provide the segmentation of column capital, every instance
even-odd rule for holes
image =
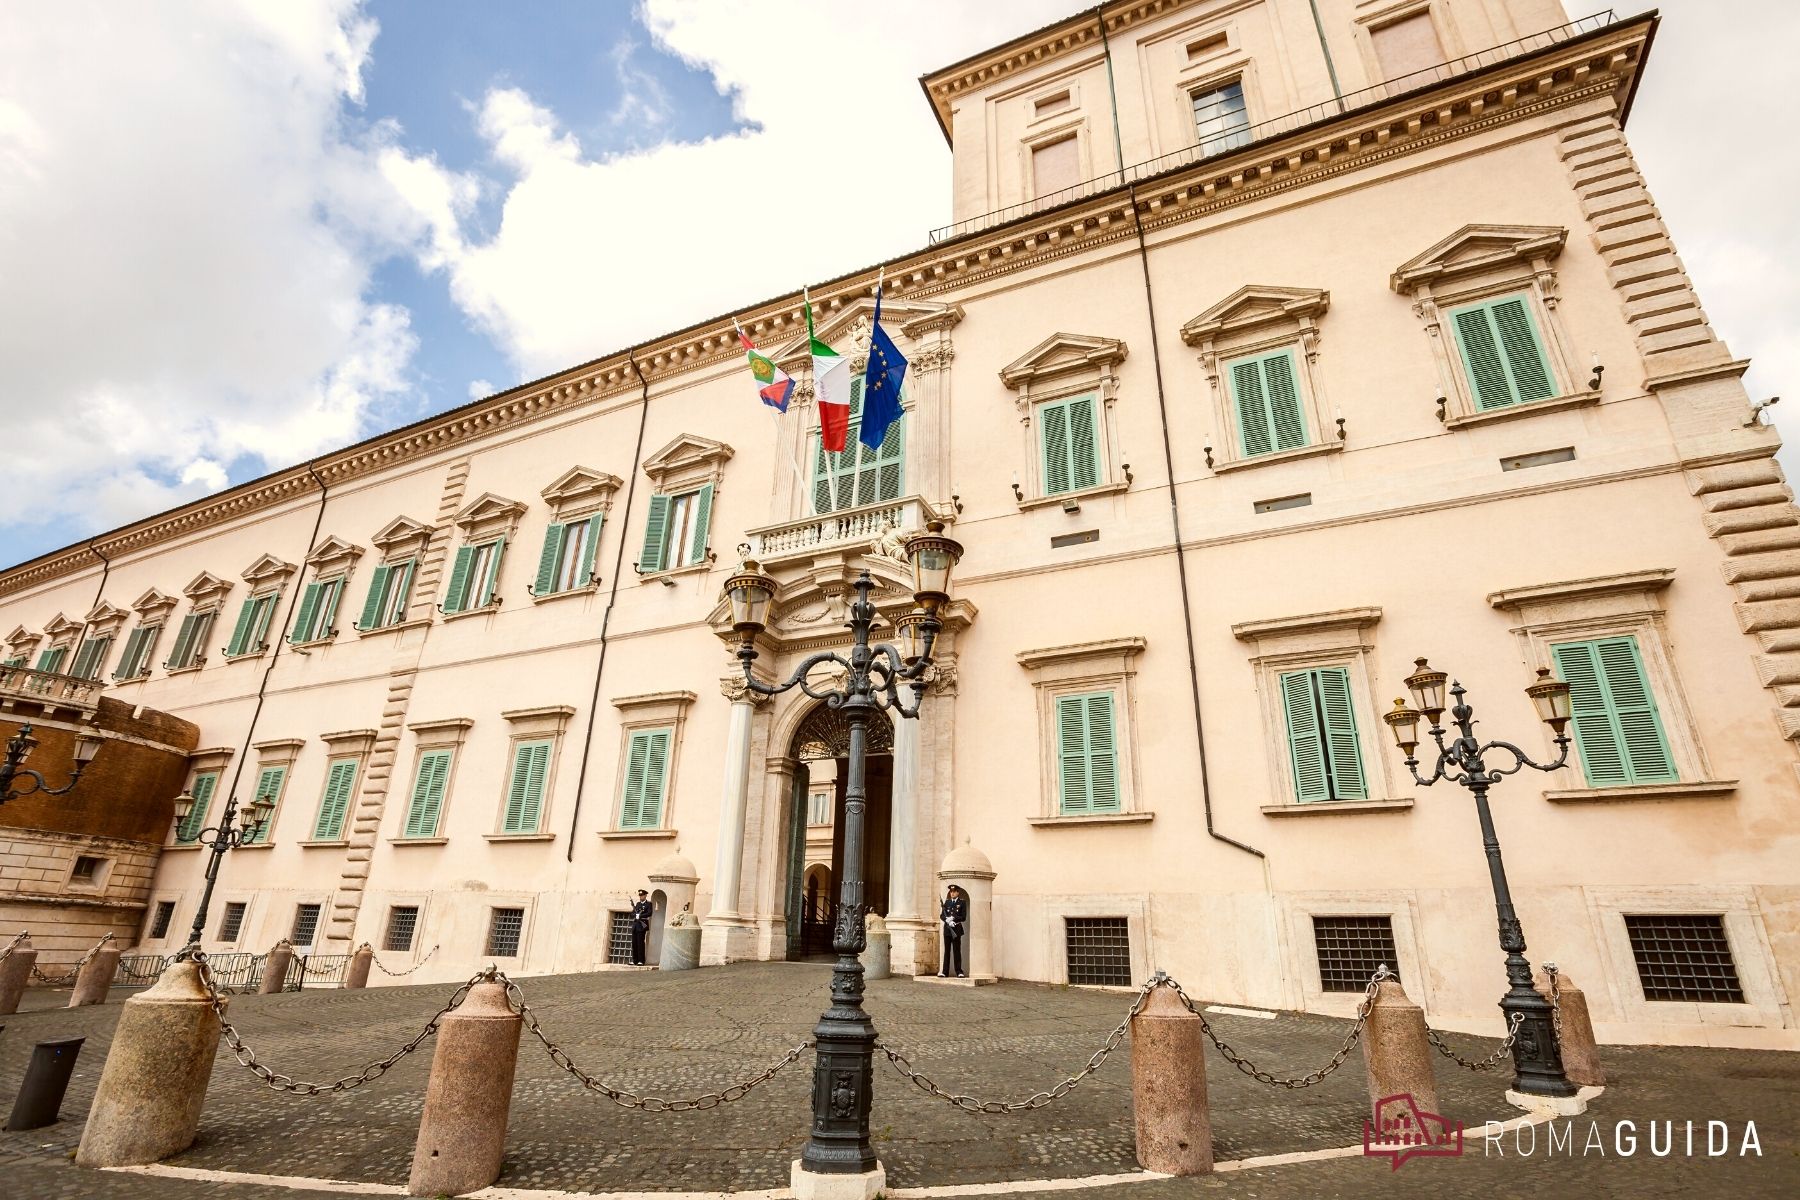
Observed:
[[[771,697],[751,690],[741,672],[729,673],[721,676],[719,682],[721,693],[734,704],[747,703],[753,706],[764,705]]]

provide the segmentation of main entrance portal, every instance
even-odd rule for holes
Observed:
[[[785,881],[788,960],[833,957],[831,943],[844,862],[843,829],[849,726],[840,713],[821,702],[808,715],[796,733],[789,753],[795,761],[793,817],[788,833]],[[867,801],[862,874],[869,911],[888,914],[894,731],[886,714],[873,713],[866,730],[865,787]]]

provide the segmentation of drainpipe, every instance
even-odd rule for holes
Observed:
[[[1103,43],[1103,56],[1105,61],[1116,159],[1120,181],[1124,181],[1126,164],[1123,154],[1120,121],[1112,58],[1104,11],[1105,5],[1095,7],[1094,13],[1098,20]]]
[[[1343,95],[1323,26],[1316,0],[1309,0],[1309,6],[1323,58],[1327,69],[1335,99],[1340,113],[1344,112]]]

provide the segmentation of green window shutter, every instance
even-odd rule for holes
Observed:
[[[1571,711],[1586,782],[1595,787],[1675,781],[1678,777],[1652,693],[1649,688],[1635,636],[1624,636],[1551,646],[1559,676],[1571,687]]]
[[[538,831],[551,742],[523,742],[516,747],[503,824],[503,833],[534,833]]]
[[[1515,401],[1497,341],[1490,324],[1486,307],[1478,306],[1456,312],[1452,320],[1468,379],[1475,396],[1477,407],[1483,410],[1505,406]]]
[[[1057,698],[1058,769],[1059,773],[1059,812],[1064,815],[1084,814],[1091,810],[1086,759],[1086,708],[1083,696],[1067,696]]]
[[[379,565],[374,568],[369,587],[357,626],[361,631],[375,628],[379,620],[389,574],[392,569],[386,565]]]
[[[668,757],[672,734],[670,729],[634,731],[628,744],[626,773],[619,822],[620,829],[653,829],[661,826],[668,770]]]
[[[331,636],[335,633],[336,619],[343,595],[347,587],[348,576],[331,580],[322,585],[322,596],[320,608],[315,625],[315,637],[321,638]]]
[[[1113,692],[1098,692],[1058,697],[1056,710],[1059,813],[1065,816],[1119,811],[1121,804],[1119,788]]]
[[[1097,415],[1095,396],[1081,396],[1069,400],[1066,405],[1070,446],[1070,463],[1069,474],[1071,491],[1095,487],[1100,481]]]
[[[465,545],[458,549],[448,584],[443,608],[446,614],[463,611],[468,605],[467,601],[470,593],[470,575],[475,546]]]
[[[1353,709],[1349,671],[1345,668],[1322,668],[1315,671],[1320,698],[1331,798],[1337,800],[1362,800],[1368,798]]]
[[[337,840],[341,837],[349,801],[355,785],[358,763],[355,758],[334,760],[330,765],[312,840],[321,841]]]
[[[693,502],[696,506],[692,524],[692,535],[684,565],[700,564],[704,559],[707,547],[714,490],[714,485],[708,484],[698,489]]]
[[[582,560],[578,585],[584,587],[589,586],[595,575],[595,565],[598,547],[604,522],[604,514],[596,514],[587,520],[587,532],[583,547]]]
[[[533,590],[536,596],[550,595],[556,588],[557,578],[567,526],[553,522],[547,529]]]
[[[320,583],[314,582],[306,585],[290,635],[290,643],[298,644],[312,640],[314,636],[313,623],[318,611],[321,587]]]
[[[42,652],[35,670],[53,674],[59,673],[63,661],[67,654],[67,647],[53,647]]]
[[[1307,445],[1307,434],[1293,350],[1285,349],[1269,354],[1236,360],[1228,365],[1228,382],[1239,433],[1239,443],[1244,457],[1252,457],[1277,451],[1299,448]]]
[[[650,497],[649,509],[645,530],[645,541],[638,566],[641,571],[646,573],[664,570],[662,556],[668,521],[670,496],[662,494],[655,494]]]
[[[825,514],[836,510],[836,505],[833,490],[833,474],[828,455],[823,446],[822,435],[815,434],[813,440],[813,501],[815,514]]]
[[[253,597],[243,602],[233,633],[226,650],[227,656],[234,656],[243,653],[248,641],[254,618],[257,602]]]
[[[281,766],[264,767],[259,774],[254,796],[258,798],[267,797],[278,805],[288,768]],[[271,810],[269,821],[262,826],[253,840],[257,843],[265,843],[270,839],[275,812]]]
[[[1490,306],[1505,360],[1512,378],[1514,391],[1520,402],[1548,398],[1555,392],[1541,339],[1524,297],[1513,297],[1496,301]]]
[[[1269,411],[1269,421],[1276,450],[1294,449],[1307,445],[1306,427],[1301,405],[1294,356],[1292,350],[1284,350],[1264,357],[1261,363]]]
[[[124,680],[135,678],[141,673],[139,665],[145,654],[148,637],[152,627],[141,626],[129,633],[118,669],[115,673],[115,679]]]
[[[1306,670],[1282,675],[1279,682],[1287,725],[1290,754],[1298,802],[1368,799],[1355,721],[1349,670],[1335,667]]]
[[[1241,452],[1247,458],[1271,452],[1275,447],[1267,416],[1267,404],[1263,386],[1263,376],[1258,359],[1246,359],[1230,363],[1229,379],[1239,431]]]
[[[1318,705],[1314,701],[1312,671],[1302,671],[1282,675],[1279,680],[1287,725],[1288,739],[1297,800],[1303,803],[1330,799],[1330,781],[1326,765],[1324,731],[1321,727]]]
[[[187,665],[193,650],[198,616],[191,613],[183,618],[171,656],[164,666],[178,668]]]
[[[415,781],[404,831],[404,837],[432,837],[436,836],[453,751],[445,749],[429,751],[420,755],[416,770]]]
[[[93,678],[98,673],[96,660],[100,658],[110,645],[110,639],[102,638],[87,638],[81,644],[77,651],[71,674],[76,678],[85,679]]]
[[[409,559],[392,567],[391,570],[399,573],[399,580],[392,587],[392,623],[400,623],[405,621],[408,607],[410,603],[410,589],[415,577],[417,568],[417,559]]]
[[[205,826],[206,815],[218,781],[218,773],[208,772],[195,776],[191,793],[194,798],[194,806],[177,831],[177,843],[194,843]]]
[[[1065,402],[1051,402],[1039,408],[1040,444],[1043,468],[1043,490],[1045,495],[1057,495],[1071,490],[1069,413]]]
[[[1085,699],[1090,811],[1097,813],[1119,811],[1120,805],[1117,772],[1117,758],[1113,701],[1113,692],[1103,692],[1090,695]]]
[[[619,821],[620,829],[633,829],[642,827],[642,803],[647,766],[648,746],[648,735],[642,732],[632,733],[628,746],[628,754]]]
[[[260,650],[266,648],[273,616],[280,597],[278,592],[258,598],[255,619],[248,648],[252,650]]]
[[[1511,296],[1456,310],[1452,315],[1452,324],[1478,409],[1485,410],[1550,397],[1555,390],[1542,342],[1525,297]]]
[[[506,537],[500,537],[493,541],[484,578],[475,584],[478,589],[475,600],[469,607],[483,607],[493,602],[497,588],[498,577],[506,544]]]

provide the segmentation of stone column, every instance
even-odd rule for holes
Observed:
[[[930,961],[935,951],[934,924],[930,916],[922,914],[918,890],[918,853],[921,827],[919,818],[920,768],[920,721],[897,717],[893,719],[893,767],[891,806],[888,927],[893,939],[892,960],[894,971],[908,976],[936,970]]]
[[[283,939],[274,946],[268,953],[265,960],[264,969],[258,989],[258,994],[275,994],[281,992],[286,986],[288,973],[294,957],[292,949],[287,940]]]
[[[753,943],[753,923],[738,910],[749,789],[752,727],[756,704],[761,698],[751,691],[740,676],[722,678],[720,687],[731,703],[727,735],[712,907],[703,924],[701,965],[719,965],[749,956]]]
[[[1417,1110],[1429,1113],[1438,1112],[1432,1052],[1421,1007],[1411,1002],[1398,980],[1386,979],[1378,985],[1361,1041],[1372,1114],[1376,1122],[1383,1121],[1383,1101],[1402,1095],[1411,1097]]]
[[[1203,1174],[1213,1170],[1212,1143],[1204,1061],[1205,1041],[1201,1018],[1186,1009],[1172,988],[1160,987],[1151,993],[1140,1012],[1130,1020],[1130,1047],[1137,1160],[1147,1170],[1173,1175]]]
[[[522,1025],[521,1017],[511,1009],[502,983],[490,981],[474,985],[458,1008],[444,1017],[440,1024],[407,1191],[414,1196],[460,1195],[486,1188],[498,1178],[503,1164],[506,1132]]]
[[[945,856],[937,877],[945,887],[953,883],[961,887],[968,896],[968,922],[963,949],[968,978],[954,982],[976,985],[997,982],[993,966],[992,887],[996,874],[986,855],[966,842]]]

